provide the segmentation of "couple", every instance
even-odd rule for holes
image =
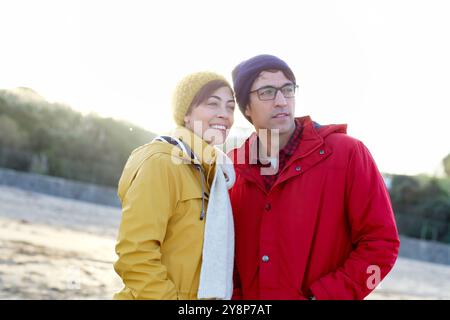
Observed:
[[[233,89],[222,76],[208,72],[195,73],[184,78],[176,88],[173,101],[173,113],[177,128],[171,136],[160,136],[150,143],[134,150],[127,162],[120,180],[118,193],[122,203],[122,218],[116,248],[118,259],[113,266],[123,281],[124,289],[113,297],[119,299],[361,299],[369,294],[391,269],[398,255],[399,238],[388,194],[381,176],[369,152],[362,142],[346,135],[346,125],[321,125],[306,117],[294,118],[296,82],[295,75],[284,61],[272,55],[258,55],[241,63],[231,72],[238,108],[257,130],[240,148],[231,151],[228,157],[213,145],[224,143],[232,123],[235,104]]]

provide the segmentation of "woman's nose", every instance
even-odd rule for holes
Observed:
[[[224,106],[220,108],[219,109],[217,116],[220,118],[228,119],[230,115],[229,114],[227,110],[227,108],[228,107]]]

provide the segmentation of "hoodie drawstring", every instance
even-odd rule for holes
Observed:
[[[205,199],[205,188],[204,184],[205,177],[203,169],[201,166],[202,165],[196,165],[197,169],[200,171],[201,175],[202,194],[202,208],[200,218],[200,220],[203,220],[205,215],[205,207],[204,203]]]

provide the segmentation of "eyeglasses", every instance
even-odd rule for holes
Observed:
[[[273,100],[275,99],[278,92],[279,91],[281,91],[282,95],[286,98],[293,98],[295,95],[296,90],[299,86],[295,84],[287,84],[283,86],[279,88],[278,88],[271,86],[265,86],[255,90],[249,92],[251,93],[256,92],[258,96],[259,99],[263,101]]]

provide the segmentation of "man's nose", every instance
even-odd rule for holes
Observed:
[[[275,100],[275,106],[285,106],[287,105],[287,101],[286,99],[280,90],[279,89],[276,93]]]

